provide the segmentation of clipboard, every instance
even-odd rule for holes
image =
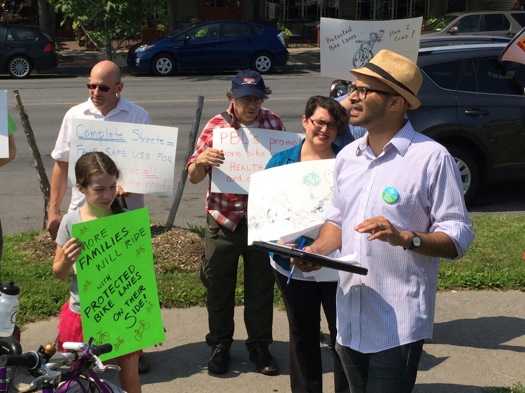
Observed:
[[[311,263],[334,269],[362,275],[367,275],[368,269],[363,267],[345,262],[342,262],[336,259],[317,254],[311,253],[295,248],[286,245],[263,241],[253,241],[252,246],[259,249],[277,254],[284,257],[301,259]]]

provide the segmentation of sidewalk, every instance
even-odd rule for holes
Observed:
[[[484,391],[488,387],[509,387],[518,383],[525,384],[525,368],[523,362],[525,347],[525,293],[517,291],[499,292],[491,291],[438,292],[435,329],[433,342],[425,345],[414,393],[476,393]],[[143,393],[155,393],[168,392],[189,393],[212,392],[258,393],[289,392],[288,341],[288,329],[285,311],[276,310],[274,316],[274,342],[270,347],[280,367],[280,375],[271,378],[258,373],[249,359],[243,342],[246,337],[241,306],[236,309],[235,319],[236,325],[235,341],[232,347],[230,372],[222,376],[207,375],[206,364],[210,349],[205,344],[204,337],[207,332],[207,314],[205,308],[195,307],[186,309],[163,309],[164,326],[167,330],[165,343],[160,348],[147,348],[146,355],[152,367],[149,373],[142,375]],[[22,344],[24,351],[35,350],[41,345],[53,340],[56,332],[57,318],[27,325],[22,333]],[[329,349],[325,346],[323,350],[324,378],[324,391],[333,393],[333,385]],[[107,379],[114,380],[114,376],[104,375]],[[322,332],[328,332],[325,325]]]
[[[52,72],[63,75],[78,75],[80,76],[89,75],[91,68],[96,62],[105,59],[104,53],[99,51],[89,51],[79,47],[73,42],[68,41],[61,44],[62,50],[58,52],[58,67],[54,70],[47,70],[42,73],[47,73]],[[289,60],[285,66],[280,68],[285,72],[289,72],[301,70],[320,70],[320,56],[319,47],[309,46],[295,46],[288,49],[290,56]],[[127,68],[126,59],[127,50],[119,50],[114,60],[121,68],[124,75],[133,71]]]

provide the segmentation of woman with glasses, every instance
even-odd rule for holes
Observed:
[[[297,392],[322,393],[322,368],[320,342],[321,305],[324,311],[329,326],[331,347],[334,348],[336,337],[336,295],[338,275],[337,271],[328,269],[331,274],[326,271],[306,275],[297,269],[291,274],[291,265],[288,259],[273,254],[271,262],[276,280],[284,301],[289,323],[290,339],[290,376],[291,392]],[[305,132],[305,138],[301,144],[277,154],[271,158],[266,168],[274,167],[298,162],[334,158],[341,148],[333,143],[336,137],[344,135],[348,129],[348,117],[345,109],[337,102],[330,97],[314,96],[308,99],[301,121]],[[348,384],[337,353],[332,349],[334,368],[334,384],[336,392],[348,392]],[[317,281],[321,276],[330,281]]]

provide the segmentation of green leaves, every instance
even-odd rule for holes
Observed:
[[[55,10],[63,15],[65,20],[72,19],[85,33],[88,38],[99,48],[105,47],[110,49],[105,55],[110,60],[117,48],[112,47],[112,41],[121,41],[127,38],[137,36],[146,22],[154,20],[161,24],[166,16],[165,1],[161,0],[129,0],[125,1],[77,0],[48,0]]]

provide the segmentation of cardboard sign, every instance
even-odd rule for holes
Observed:
[[[219,167],[212,167],[212,179],[211,192],[217,192],[243,194],[247,194],[251,175],[264,169],[272,155],[300,144],[305,135],[296,133],[254,128],[241,128],[237,130],[233,128],[216,128],[213,133],[213,147],[224,151],[225,157],[224,163]]]
[[[79,157],[89,151],[102,151],[114,160],[122,175],[118,182],[126,192],[145,194],[172,195],[174,188],[174,173],[178,128],[140,124],[79,119],[74,119],[73,124],[73,130],[70,142],[70,157],[68,175],[70,187],[75,185],[74,167]]]
[[[112,343],[113,349],[109,354],[101,356],[102,360],[114,358],[164,342],[165,338],[153,264],[153,256],[150,225],[147,208],[135,210],[73,225],[72,236],[77,238],[85,245],[75,264],[77,273],[84,340],[94,336],[94,344]]]
[[[349,73],[349,69],[359,68],[371,60],[373,56],[382,49],[387,49],[402,55],[416,62],[417,60],[422,22],[422,17],[406,19],[390,20],[359,21],[325,18],[321,18],[320,33],[321,75],[335,79],[352,80],[356,79]]]

